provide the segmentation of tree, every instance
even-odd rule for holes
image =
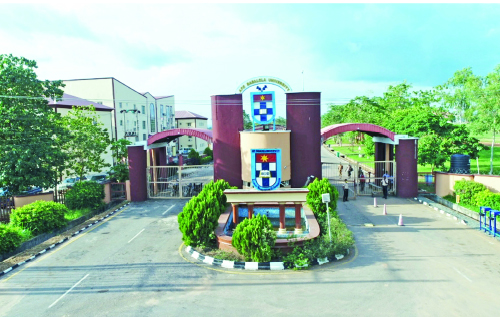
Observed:
[[[493,136],[490,158],[490,174],[493,173],[494,146],[496,133],[500,130],[500,65],[497,65],[491,73],[484,77],[474,75],[469,68],[456,72],[452,78],[448,82],[449,89],[448,94],[452,97],[447,97],[452,100],[456,100],[462,98],[461,106],[470,125],[471,130],[477,133],[492,132]]]
[[[115,140],[111,145],[111,149],[112,155],[115,160],[115,165],[111,169],[114,177],[120,182],[124,182],[129,179],[128,159],[128,155],[127,146],[133,143],[125,139]]]
[[[81,178],[88,172],[99,172],[105,167],[111,166],[103,160],[102,154],[105,154],[110,142],[108,131],[103,126],[99,121],[94,106],[88,106],[74,107],[64,118],[64,123],[70,132],[70,136],[68,142],[64,145],[64,149],[70,158],[67,163],[67,169],[71,174],[75,174]]]
[[[252,121],[249,114],[244,110],[243,111],[243,117],[244,125],[244,129],[252,129],[253,127]]]
[[[194,149],[191,149],[189,153],[188,154],[188,159],[190,159],[190,165],[199,165],[200,163],[200,156],[198,152]]]
[[[282,126],[286,128],[286,119],[282,117],[276,117],[275,124],[278,125]]]
[[[477,138],[471,136],[470,132],[468,128],[465,124],[459,124],[455,125],[448,135],[449,143],[449,154],[466,154],[473,158],[477,158],[481,150],[485,149],[485,146],[481,144]]]
[[[203,154],[207,156],[213,157],[213,150],[211,149],[207,146],[204,151]]]
[[[418,164],[425,165],[430,164],[432,173],[436,167],[444,167],[444,163],[449,159],[450,155],[448,151],[448,144],[444,138],[435,134],[423,135],[419,140],[418,147]]]
[[[57,182],[57,173],[62,171],[66,156],[61,149],[61,143],[67,132],[60,124],[60,114],[55,112],[49,107],[47,98],[60,98],[63,94],[61,81],[42,81],[38,79],[34,70],[38,67],[35,61],[11,55],[0,55],[0,136],[0,186],[8,186],[10,193],[17,193],[25,189],[29,186],[36,186],[47,188],[55,186]]]

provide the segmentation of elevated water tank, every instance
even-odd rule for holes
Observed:
[[[470,174],[470,156],[468,155],[459,154],[455,154],[451,156],[450,173],[465,174]]]

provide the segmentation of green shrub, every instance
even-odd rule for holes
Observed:
[[[191,149],[189,153],[188,154],[188,159],[190,159],[190,165],[199,165],[200,163],[200,156],[198,152],[194,149]]]
[[[212,156],[207,156],[202,158],[201,159],[201,164],[206,164],[212,161],[213,160]]]
[[[213,157],[213,150],[212,150],[208,147],[206,147],[203,153],[205,155],[211,157]]]
[[[276,234],[269,219],[264,215],[258,215],[250,219],[246,219],[237,225],[232,237],[232,244],[240,254],[244,256],[246,260],[250,260],[257,262],[266,262],[271,260],[272,248],[275,244],[276,238]]]
[[[485,190],[474,195],[473,199],[474,205],[478,206],[479,207],[483,206],[492,208],[494,210],[500,210],[500,193],[493,193],[489,190]]]
[[[218,220],[221,214],[225,209],[227,200],[223,190],[230,188],[229,183],[223,180],[219,180],[216,182],[211,182],[205,185],[199,195],[193,197],[184,207],[182,212],[178,216],[179,229],[183,235],[182,239],[186,245],[195,246],[205,246],[215,239],[214,231],[218,225]]]
[[[13,226],[16,226],[21,228],[30,230],[35,235],[52,231],[65,225],[66,221],[64,215],[68,211],[67,207],[62,204],[49,201],[37,201],[35,202],[16,209],[10,214],[10,221]]]
[[[480,192],[487,190],[486,186],[480,183],[463,179],[455,182],[454,189],[456,195],[460,195],[460,203],[472,205],[474,204],[473,199],[474,195]]]
[[[332,217],[330,222],[331,226],[332,235],[332,239],[334,246],[334,250],[335,254],[346,254],[348,249],[353,246],[355,241],[352,231],[349,230],[344,222],[340,218],[336,217]],[[328,233],[325,234],[328,235]]]
[[[322,194],[326,193],[330,193],[330,198],[331,200],[329,204],[330,215],[336,215],[337,201],[339,194],[336,188],[329,183],[328,179],[324,178],[321,181],[316,178],[313,182],[308,185],[309,192],[307,195],[307,203],[315,215],[326,213],[326,205],[322,201]]]
[[[93,210],[99,208],[104,204],[103,200],[105,196],[104,189],[104,185],[98,183],[93,181],[85,181],[83,182],[77,182],[72,189],[67,192],[65,198],[65,202],[66,206],[70,209],[82,209],[89,208]]]
[[[29,230],[20,228],[11,224],[4,224],[0,223],[0,254],[4,254],[10,252],[14,250],[21,245],[21,243],[31,238],[31,233]]]

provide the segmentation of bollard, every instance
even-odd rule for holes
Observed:
[[[403,221],[402,213],[401,215],[400,213],[399,219],[398,226],[404,226]]]
[[[384,204],[383,213],[383,215],[387,215],[386,204]]]
[[[375,196],[374,199],[374,207],[377,207],[377,200]]]

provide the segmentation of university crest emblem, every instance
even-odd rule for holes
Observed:
[[[275,117],[276,112],[275,105],[275,96],[273,91],[264,92],[263,90],[259,92],[251,92],[251,110],[254,122],[260,124],[268,124],[273,122]]]
[[[254,187],[259,190],[272,190],[278,188],[281,182],[281,149],[252,149],[251,151],[252,183]]]

